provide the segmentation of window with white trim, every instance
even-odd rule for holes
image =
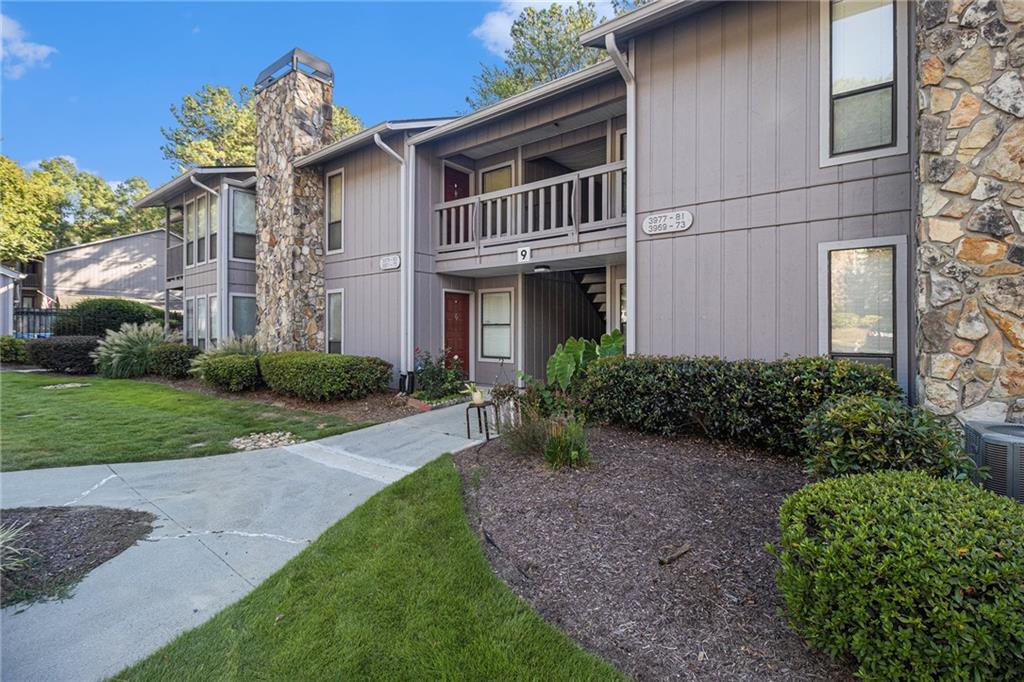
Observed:
[[[200,296],[196,298],[196,346],[204,351],[206,347],[208,316],[207,309],[207,296]]]
[[[185,304],[183,324],[183,338],[185,343],[195,345],[194,327],[195,323],[195,297],[190,297],[185,300]]]
[[[503,290],[499,291],[480,292],[480,356],[482,360],[511,360],[513,343],[512,324],[512,290]]]
[[[195,204],[196,208],[196,232],[197,236],[196,245],[196,262],[201,263],[205,262],[206,258],[208,219],[206,195],[198,197]]]
[[[208,295],[208,311],[209,317],[208,330],[209,342],[211,347],[215,347],[217,344],[219,333],[218,306],[218,299],[217,295]]]
[[[195,228],[195,221],[194,202],[187,202],[184,207],[185,251],[185,266],[191,266],[194,264]]]
[[[232,295],[231,300],[231,325],[233,337],[237,338],[254,336],[256,332],[257,313],[256,300],[255,296],[248,296]]]
[[[343,214],[344,192],[344,173],[343,169],[327,175],[326,229],[326,243],[328,252],[343,251]]]
[[[340,354],[344,352],[344,290],[327,292],[327,353]]]
[[[214,261],[217,257],[217,234],[219,221],[218,206],[218,197],[215,195],[209,195],[209,233],[208,244],[209,252],[208,261]]]
[[[254,260],[256,255],[256,195],[252,192],[234,189],[231,193],[232,197],[231,225],[232,241],[232,258],[246,260]]]

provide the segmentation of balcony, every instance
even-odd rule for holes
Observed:
[[[181,280],[183,272],[183,244],[179,244],[168,247],[166,253],[166,280]]]
[[[490,247],[552,240],[563,241],[578,241],[582,234],[623,226],[625,222],[625,161],[618,161],[502,190],[437,204],[433,208],[433,226],[438,254],[481,250]]]

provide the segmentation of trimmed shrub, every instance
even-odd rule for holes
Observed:
[[[75,305],[60,311],[53,322],[52,332],[55,336],[72,335],[89,335],[102,336],[108,331],[121,329],[123,324],[130,323],[140,325],[150,322],[163,322],[163,311],[151,305],[134,301],[111,298],[94,298],[84,300]]]
[[[848,473],[860,473],[887,469],[906,470],[919,469],[934,476],[965,480],[974,472],[973,462],[960,447],[960,438],[947,424],[922,407],[908,407],[902,400],[873,396],[847,396],[825,404],[806,419],[803,431],[809,469],[820,476],[832,476]]]
[[[252,355],[222,355],[210,357],[206,360],[204,367],[203,380],[213,386],[222,390],[233,392],[239,392],[257,389],[262,385],[259,358]]]
[[[391,378],[392,365],[381,358],[332,354],[304,351],[263,354],[261,358],[261,370],[264,380],[273,391],[283,394],[316,401],[358,399],[387,388]]]
[[[548,439],[544,450],[545,458],[550,466],[556,470],[566,466],[572,467],[587,466],[590,462],[590,454],[587,442],[585,429],[583,421],[571,416],[563,420],[557,419],[552,421],[548,428]]]
[[[216,346],[198,354],[192,362],[189,372],[194,376],[205,381],[206,367],[209,359],[231,355],[238,355],[258,357],[260,353],[254,337],[241,337],[223,341]]]
[[[1024,506],[969,483],[937,479],[920,472],[886,471],[832,479],[803,488],[786,499],[780,511],[781,550],[774,550],[780,561],[777,579],[791,623],[809,644],[835,657],[852,657],[859,665],[858,677],[871,680],[1024,680]]]
[[[32,339],[26,342],[26,351],[29,363],[43,368],[70,374],[87,374],[94,373],[96,369],[92,354],[99,342],[99,338],[94,336],[60,336],[48,338]]]
[[[143,376],[149,372],[154,348],[166,341],[162,324],[153,322],[140,325],[126,322],[118,331],[110,331],[99,343],[93,355],[98,373],[106,378],[133,378]]]
[[[671,357],[623,356],[598,360],[590,364],[575,397],[590,419],[618,424],[650,433],[673,435],[701,430],[711,437],[732,439],[794,454],[802,450],[801,428],[807,416],[825,402],[842,396],[867,394],[898,398],[902,392],[890,373],[881,367],[820,357],[805,357],[769,362],[752,360],[728,361],[715,357]]]
[[[150,368],[150,372],[154,375],[167,378],[179,379],[188,378],[193,361],[201,352],[197,347],[186,344],[175,342],[165,342],[153,347]]]
[[[11,364],[24,364],[27,360],[26,347],[25,340],[10,336],[2,336],[0,339],[0,363]]]

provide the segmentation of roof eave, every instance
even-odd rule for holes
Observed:
[[[297,159],[293,165],[297,168],[306,167],[323,163],[350,152],[362,146],[372,143],[374,135],[394,131],[423,130],[446,124],[454,119],[448,118],[423,119],[396,121],[385,121],[346,137],[328,146]]]
[[[719,4],[720,0],[658,0],[621,16],[598,25],[582,34],[580,40],[583,45],[596,48],[605,48],[605,37],[613,32],[619,40],[628,39],[651,30],[661,25],[666,21],[676,19],[701,11],[715,4]]]
[[[185,187],[191,185],[189,178],[197,175],[230,174],[242,173],[249,174],[255,174],[255,167],[249,166],[228,166],[224,167],[203,167],[191,169],[158,187],[133,205],[137,209],[165,206],[166,201],[181,193]]]
[[[602,61],[563,77],[541,85],[456,119],[446,124],[413,136],[409,142],[419,144],[477,125],[484,123],[522,108],[535,104],[541,100],[556,96],[594,80],[606,77],[610,73],[614,73],[616,68],[610,59]]]

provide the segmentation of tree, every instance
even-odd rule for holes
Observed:
[[[599,51],[583,46],[580,41],[580,35],[594,26],[597,21],[597,14],[594,3],[578,0],[573,4],[562,5],[555,3],[546,8],[526,7],[513,23],[511,31],[512,46],[505,52],[502,65],[495,66],[481,65],[481,73],[474,78],[472,94],[466,102],[475,110],[520,92],[571,73],[600,61],[604,55]]]
[[[0,155],[0,261],[10,261],[23,262],[40,257],[51,245],[51,236],[44,226],[49,217],[48,213],[54,197],[49,187],[27,175],[20,166],[6,156]]]
[[[251,90],[243,85],[236,96],[226,87],[207,84],[194,94],[186,95],[179,105],[171,105],[170,110],[176,125],[170,128],[162,128],[161,132],[167,141],[161,148],[164,158],[172,161],[178,173],[200,166],[255,165],[256,121],[254,99]],[[361,120],[344,107],[333,105],[332,133],[335,140],[362,130]]]
[[[49,235],[49,242],[45,249],[66,247],[105,238],[154,229],[164,226],[162,209],[135,209],[133,205],[150,191],[145,179],[133,177],[121,182],[110,183],[97,175],[78,169],[72,161],[64,156],[39,162],[39,168],[28,175],[30,182],[44,188],[38,199],[43,215],[41,225]]]

